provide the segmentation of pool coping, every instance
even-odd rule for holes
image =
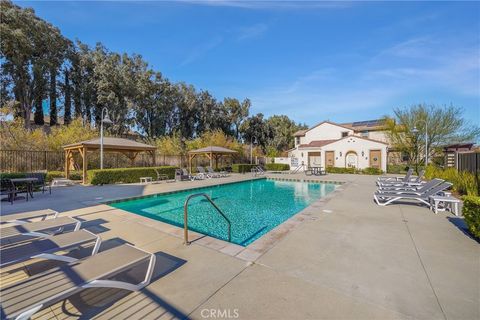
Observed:
[[[203,234],[195,231],[189,230],[189,245],[198,245],[250,262],[254,262],[277,244],[295,229],[305,221],[313,219],[311,212],[308,212],[313,208],[320,208],[326,204],[329,200],[343,190],[343,187],[350,182],[313,179],[283,178],[277,177],[264,176],[240,181],[231,181],[208,186],[181,189],[153,194],[117,199],[112,199],[101,202],[107,205],[120,202],[147,198],[193,190],[199,190],[216,186],[239,183],[247,181],[265,179],[279,181],[306,182],[313,183],[326,183],[338,185],[333,191],[320,198],[305,208],[295,214],[247,246],[243,246]],[[133,213],[136,221],[172,236],[183,239],[184,227],[179,227],[171,224]],[[118,208],[114,208],[130,214],[133,214],[128,211]]]

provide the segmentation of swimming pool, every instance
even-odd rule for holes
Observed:
[[[139,199],[111,203],[110,206],[153,219],[174,225],[183,228],[183,206],[186,199],[189,195],[201,192],[207,194],[231,221],[231,242],[245,247],[309,205],[313,202],[331,192],[335,189],[335,185],[327,183],[292,181],[280,181],[268,179],[253,180],[194,189],[172,193],[160,194]],[[193,198],[190,202],[188,212],[188,229],[223,240],[228,240],[228,224],[205,198]]]

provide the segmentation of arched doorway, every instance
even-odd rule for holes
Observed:
[[[356,152],[354,151],[349,151],[346,153],[345,160],[345,167],[348,168],[353,168],[351,167],[357,168],[358,166],[358,157]]]

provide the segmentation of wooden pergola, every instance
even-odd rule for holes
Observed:
[[[135,160],[139,153],[146,152],[152,156],[153,163],[155,163],[155,155],[156,147],[127,139],[120,138],[104,137],[103,142],[103,152],[116,152],[121,153],[131,160],[132,164],[134,164]],[[87,181],[88,159],[88,152],[100,150],[100,138],[96,138],[94,139],[80,142],[64,146],[63,147],[65,154],[65,175],[69,179],[70,169],[74,164],[73,154],[78,151],[83,161],[83,172],[82,176],[84,185]]]
[[[196,156],[203,155],[209,158],[211,168],[214,164],[216,169],[218,167],[218,161],[221,157],[226,156],[233,156],[237,151],[221,147],[215,146],[210,146],[194,150],[188,152],[189,158],[189,168],[192,173],[192,161]]]

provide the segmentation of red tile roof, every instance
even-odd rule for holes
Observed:
[[[326,145],[337,141],[341,139],[334,139],[332,140],[316,140],[312,141],[308,144],[303,144],[299,145],[299,148],[319,147],[325,146]]]

